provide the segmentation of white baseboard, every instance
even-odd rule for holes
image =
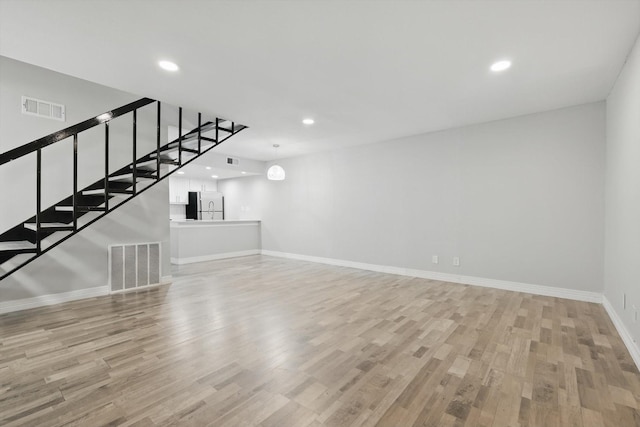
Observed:
[[[640,347],[637,342],[635,342],[622,320],[606,296],[603,296],[603,306],[611,319],[619,334],[626,346],[638,369],[640,369]]]
[[[589,302],[602,303],[602,294],[596,292],[584,291],[515,282],[477,277],[397,267],[372,264],[312,256],[265,250],[261,251],[265,255],[307,261],[331,265],[347,267],[378,272],[456,283],[514,291]]]
[[[261,254],[261,249],[252,249],[250,250],[231,252],[194,257],[182,258],[171,258],[171,263],[179,265],[201,262],[231,258],[253,255]]]
[[[110,295],[109,286],[96,287],[83,289],[68,292],[45,295],[30,298],[0,302],[0,314],[13,312],[72,301],[108,295]],[[160,284],[151,285],[144,288],[168,284],[172,282],[172,275],[162,276]],[[133,290],[142,288],[134,288]]]
[[[29,309],[72,301],[89,298],[107,295],[109,294],[109,290],[108,286],[101,286],[99,287],[87,288],[68,292],[39,296],[30,298],[1,302],[0,303],[0,314]]]
[[[172,274],[167,276],[162,276],[160,282],[158,283],[141,286],[136,287],[127,289],[123,289],[114,291],[110,291],[110,294],[114,295],[115,294],[119,294],[142,290],[153,288],[164,285],[170,284],[172,281]]]

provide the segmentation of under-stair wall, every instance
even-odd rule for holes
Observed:
[[[70,239],[62,243],[2,281],[0,289],[0,313],[19,310],[54,303],[106,294],[109,277],[108,246],[113,244],[128,243],[161,242],[161,274],[167,282],[171,273],[170,264],[168,180],[164,180],[105,216]]]

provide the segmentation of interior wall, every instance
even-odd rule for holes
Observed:
[[[108,259],[108,246],[116,244],[161,242],[161,276],[171,276],[169,224],[168,180],[166,179],[107,215],[34,261],[0,282],[0,303],[10,301],[99,287],[108,285],[109,272]]]
[[[606,176],[606,225],[605,256],[605,295],[637,344],[640,340],[639,314],[640,306],[640,38],[631,53],[606,102],[607,123]],[[624,294],[627,300],[626,309],[623,304]]]
[[[264,176],[219,181],[219,191],[224,192],[228,218],[257,218],[262,220],[262,246],[267,250],[382,265],[597,292],[603,290],[605,106],[602,102],[558,110],[296,158],[279,161],[288,174],[285,181],[267,181]],[[452,265],[454,256],[460,258],[460,266]],[[432,255],[439,256],[439,264],[432,263]]]

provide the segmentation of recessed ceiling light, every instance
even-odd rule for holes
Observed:
[[[499,72],[504,71],[511,67],[511,61],[507,60],[501,60],[492,64],[490,68],[492,72]]]
[[[218,175],[211,175],[211,178],[217,179],[218,177]]]
[[[183,171],[178,171],[177,174],[178,174],[182,175],[186,173]]]
[[[171,71],[174,72],[179,70],[179,69],[178,65],[170,61],[162,60],[158,62],[158,65],[163,69],[167,71]]]
[[[302,120],[302,123],[306,125],[310,125],[314,124],[314,120],[310,118],[306,118]]]
[[[244,171],[241,171],[242,174],[246,174],[248,172]]]
[[[207,166],[206,167],[207,170],[211,170],[211,167]]]

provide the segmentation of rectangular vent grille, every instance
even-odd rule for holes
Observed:
[[[111,292],[120,292],[156,284],[160,283],[160,242],[152,242],[154,243],[128,244],[113,245],[109,246],[109,262],[110,270],[109,279]]]
[[[52,119],[60,121],[65,121],[66,118],[65,113],[65,106],[48,101],[45,101],[25,96],[22,96],[22,113],[39,117]]]
[[[227,160],[227,164],[234,165],[238,165],[240,160],[232,158],[228,157]]]

